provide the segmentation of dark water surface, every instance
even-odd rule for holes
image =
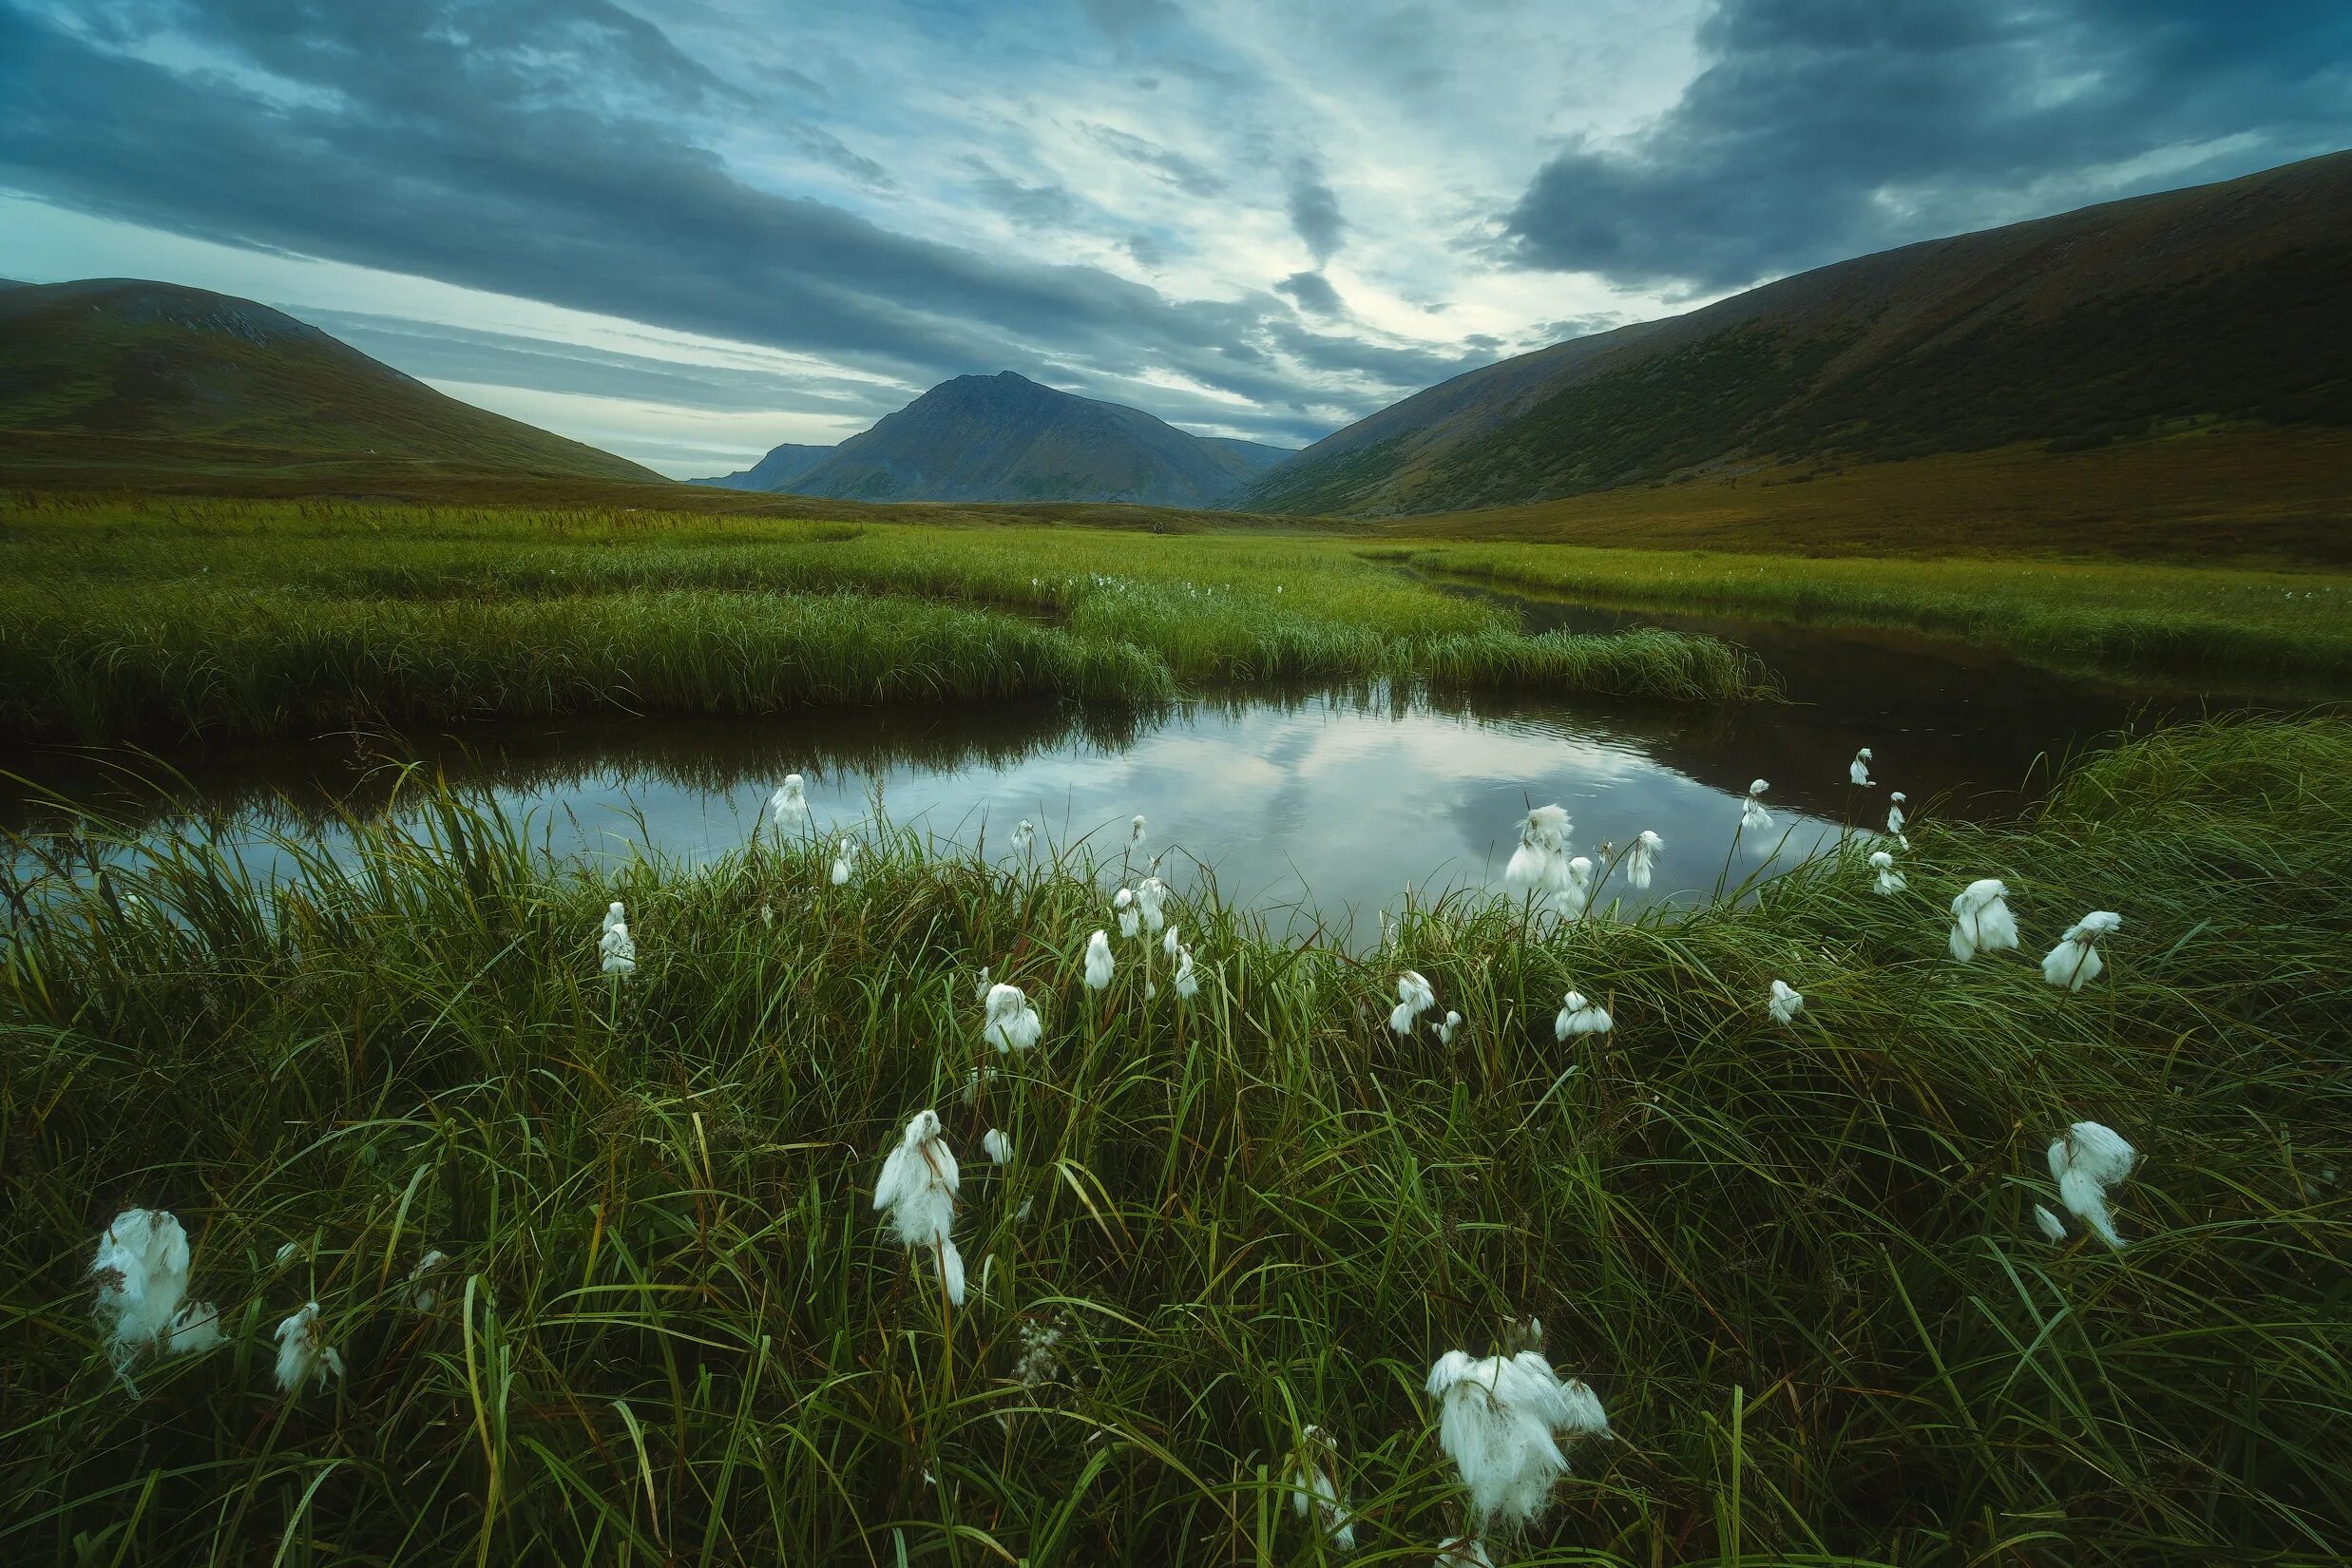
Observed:
[[[1880,827],[1890,787],[1907,792],[1913,814],[2001,815],[2020,809],[2068,754],[2158,714],[2194,711],[2194,699],[2157,699],[1920,639],[1633,615],[1454,588],[1515,607],[1531,630],[1668,623],[1733,637],[1786,679],[1790,703],[1693,707],[1520,698],[1395,701],[1382,691],[1212,698],[1144,717],[1029,704],[832,711],[756,720],[558,721],[393,739],[351,736],[167,759],[52,749],[13,765],[48,793],[93,802],[148,831],[197,824],[235,844],[258,875],[284,866],[274,832],[342,834],[340,814],[399,812],[400,764],[414,761],[494,798],[559,854],[627,856],[644,848],[692,864],[742,845],[784,773],[802,772],[818,828],[855,835],[884,812],[891,823],[997,855],[1023,816],[1056,846],[1082,841],[1116,868],[1133,814],[1145,813],[1163,874],[1180,889],[1206,874],[1291,930],[1351,926],[1361,941],[1404,896],[1483,886],[1498,877],[1526,807],[1557,800],[1573,816],[1578,853],[1652,829],[1668,845],[1652,897],[1696,897],[1731,864],[1734,881],[1770,857],[1792,864],[1842,822]],[[0,825],[21,833],[52,832],[67,823],[38,792],[0,792]],[[1769,778],[1775,833],[1731,845],[1747,783]],[[1847,762],[1860,745],[1875,749],[1877,790],[1851,789]]]

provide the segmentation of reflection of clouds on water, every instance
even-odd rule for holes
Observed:
[[[1205,868],[1226,893],[1301,929],[1310,909],[1367,937],[1410,887],[1422,897],[1491,882],[1529,805],[1558,800],[1577,820],[1578,853],[1654,829],[1670,846],[1655,889],[1640,896],[1614,883],[1603,898],[1686,898],[1711,884],[1737,819],[1737,798],[1659,762],[1653,754],[1671,721],[1651,710],[1641,726],[1521,705],[1505,716],[1343,697],[1197,704],[1118,733],[1072,719],[1032,716],[1017,737],[963,736],[957,721],[809,716],[763,723],[534,729],[496,748],[443,749],[433,759],[456,785],[479,787],[557,855],[625,858],[646,848],[691,866],[746,843],[784,771],[805,773],[813,831],[824,838],[870,834],[876,797],[892,827],[969,848],[985,833],[991,857],[1006,858],[1014,823],[1031,818],[1053,846],[1085,838],[1100,860],[1118,867],[1134,813],[1150,818],[1152,852],[1169,851],[1161,872],[1182,892]],[[284,829],[341,836],[324,805],[350,768],[318,770],[280,781],[281,798],[245,780],[243,808],[225,811],[225,832],[258,875],[289,869],[268,834]],[[1820,827],[1792,812],[1781,813],[1809,843]],[[385,808],[382,794],[353,802],[361,815]],[[1710,722],[1692,714],[1687,735]]]

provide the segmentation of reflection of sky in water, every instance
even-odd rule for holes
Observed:
[[[1026,816],[1054,846],[1082,840],[1118,875],[1133,814],[1145,813],[1163,875],[1181,892],[1208,870],[1227,895],[1269,912],[1278,929],[1310,908],[1365,939],[1409,887],[1425,895],[1498,878],[1528,806],[1557,801],[1574,817],[1578,853],[1650,828],[1668,843],[1655,887],[1629,903],[1708,889],[1722,868],[1738,814],[1738,795],[1658,761],[1630,730],[1557,710],[1488,714],[1322,697],[1292,702],[1197,704],[1140,725],[1131,737],[1090,735],[1065,715],[1030,717],[1031,734],[981,749],[962,732],[989,718],[986,711],[843,717],[839,714],[727,724],[546,728],[528,736],[530,755],[436,755],[451,782],[487,791],[558,854],[628,855],[641,844],[691,865],[742,845],[785,771],[803,771],[816,829],[855,833],[869,824],[876,798],[892,825],[966,847],[982,841],[1001,859],[1016,822]],[[287,870],[266,829],[338,834],[333,819],[314,814],[331,794],[363,813],[383,809],[385,774],[360,779],[347,755],[337,780],[315,750],[282,749],[280,761],[239,786],[193,775],[188,786],[225,811],[224,833],[258,875]],[[1783,812],[1783,825],[1803,824],[1783,853],[1792,857],[1823,831],[1819,821]],[[1772,846],[1748,845],[1742,873]]]

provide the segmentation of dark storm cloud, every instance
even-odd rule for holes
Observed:
[[[724,338],[813,352],[920,385],[959,373],[1037,366],[1163,367],[1265,406],[1268,430],[1294,433],[1297,373],[1227,354],[1291,315],[1274,296],[1180,302],[1094,267],[992,260],[958,247],[891,231],[830,204],[751,186],[697,143],[683,117],[739,113],[739,94],[672,47],[657,29],[602,0],[381,7],[333,0],[135,0],[79,9],[73,31],[0,0],[0,182],[71,207],[218,242],[353,262]],[[1222,188],[1211,172],[1142,139],[1097,128],[1105,143],[1182,187]],[[182,34],[220,66],[170,69],[92,41]],[[1311,370],[1348,357],[1334,340],[1307,339],[1299,356]],[[1359,387],[1353,405],[1367,412],[1412,383]]]
[[[2134,192],[2229,177],[2352,143],[2352,7],[2342,0],[2291,0],[2253,7],[2195,0],[2046,0],[2037,4],[1952,4],[1945,0],[1721,0],[1698,32],[1705,67],[1672,109],[1623,145],[1576,145],[1545,165],[1506,220],[1513,258],[1527,266],[1597,272],[1616,284],[1715,291],[1894,244],[2021,217],[2015,193],[2033,190],[2038,213]],[[2140,157],[2223,143],[2144,180],[2101,184],[2095,172]]]
[[[1293,299],[1302,310],[1326,317],[1334,317],[1345,315],[1346,305],[1332,284],[1321,273],[1302,271],[1287,277],[1274,285],[1275,291]]]
[[[1346,227],[1335,195],[1312,162],[1301,159],[1292,164],[1288,181],[1288,212],[1295,231],[1308,247],[1319,269],[1341,248]]]

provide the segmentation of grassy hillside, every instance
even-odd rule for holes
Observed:
[[[1265,509],[1377,514],[1449,510],[1572,495],[1715,468],[1776,461],[1853,465],[2034,442],[2059,453],[2133,437],[2168,421],[2220,419],[2282,427],[2352,427],[2352,377],[2337,346],[2352,339],[2352,154],[2338,154],[2218,185],[2156,195],[1843,262],[1756,289],[1684,316],[1596,335],[1456,378],[1322,441],[1262,479],[1248,503]],[[2267,495],[2266,474],[2251,472],[2251,498]],[[2116,493],[2111,507],[2155,498]]]
[[[2034,444],[1876,464],[1808,460],[1709,471],[1544,502],[1377,520],[1378,531],[1403,536],[1831,555],[2049,557],[2352,564],[2352,430],[2207,424],[2062,454]]]
[[[663,483],[654,472],[605,452],[451,399],[289,316],[249,301],[167,284],[115,279],[25,287],[0,293],[0,431],[9,435],[6,462],[9,478],[67,483],[96,468],[135,486],[181,474],[277,476],[315,484],[340,468],[498,473]]]
[[[10,1561],[230,1562],[1315,1564],[1335,1560],[1285,1489],[1307,1426],[1329,1432],[1364,1561],[1424,1564],[1464,1517],[1423,1378],[1448,1348],[1484,1355],[1522,1313],[1543,1320],[1547,1359],[1597,1391],[1616,1441],[1579,1444],[1530,1535],[1493,1542],[1503,1562],[2123,1567],[2340,1562],[2352,1527],[2342,1461],[2352,1378],[2342,1284],[2352,1267],[2352,1048],[2332,978],[2352,965],[2352,732],[2325,720],[2170,731],[2091,762],[2023,825],[1915,824],[1903,894],[1874,894],[1859,839],[1806,870],[1687,916],[1528,927],[1493,903],[1410,910],[1376,955],[1284,943],[1211,896],[1174,908],[1202,987],[1181,999],[1152,944],[1122,942],[1108,989],[1081,988],[1078,954],[1105,913],[1102,880],[1076,862],[1009,873],[878,835],[847,886],[830,886],[824,848],[767,839],[711,865],[549,866],[521,830],[416,783],[428,843],[361,826],[356,854],[312,853],[299,884],[257,880],[192,828],[140,871],[87,880],[71,845],[48,845],[0,966],[0,1060],[14,1158],[0,1163],[0,1310],[12,1423],[0,1457]],[[128,1205],[172,1210],[228,1343],[112,1375],[89,1310],[93,1239]],[[953,1227],[973,1289],[956,1309],[872,1212],[882,1151],[927,1106],[963,1162]],[[2111,1197],[2127,1251],[2037,1231],[2036,1205],[2062,1214],[2044,1146],[2079,1119],[2113,1126],[2144,1157]],[[1979,875],[2008,883],[2027,950],[1951,961],[1944,901]],[[2035,962],[2067,922],[2096,907],[2123,912],[2105,975],[2079,997],[2045,985]],[[274,1389],[272,1328],[311,1300],[346,1374],[289,1399]],[[983,1044],[972,977],[985,965],[1041,1005],[1042,1041],[1008,1058]],[[1453,1040],[1387,1029],[1396,973],[1414,967],[1465,1023]],[[639,954],[625,982],[598,975],[598,916],[623,899]],[[1571,985],[1607,1004],[1616,1030],[1562,1044],[1552,1017]],[[1807,998],[1792,1027],[1766,1016],[1775,978]],[[423,1298],[407,1282],[430,1249],[447,1259]]]

